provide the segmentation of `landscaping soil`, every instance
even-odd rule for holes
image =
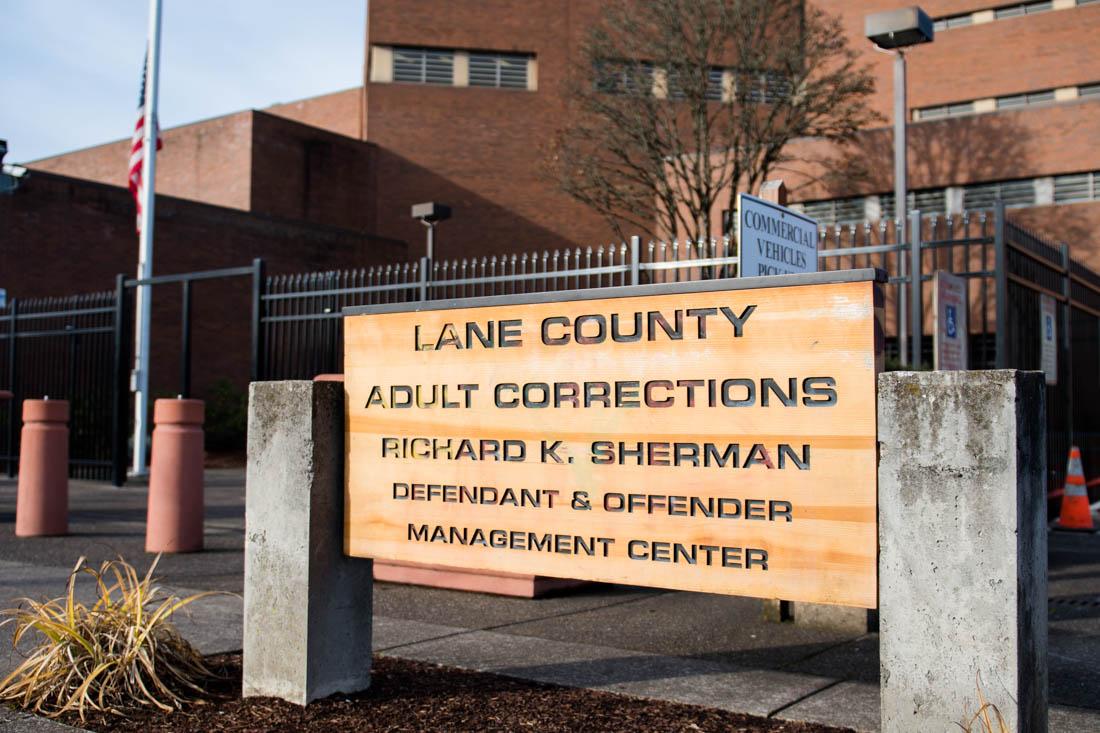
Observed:
[[[354,695],[337,695],[302,708],[275,698],[241,698],[241,662],[239,653],[208,658],[221,677],[207,687],[220,698],[169,714],[143,709],[130,712],[124,717],[95,714],[82,723],[77,716],[66,716],[61,722],[95,731],[188,731],[288,732],[295,731],[520,731],[693,731],[813,733],[841,733],[847,729],[766,719],[683,704],[656,701],[584,689],[569,688],[387,657],[375,656],[370,690]]]

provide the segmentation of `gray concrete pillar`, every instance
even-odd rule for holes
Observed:
[[[339,692],[350,693],[368,688],[371,663],[372,561],[343,556],[344,474],[344,385],[336,382],[289,381],[252,383],[249,392],[244,612],[243,696],[275,696],[300,705]]]
[[[886,373],[879,376],[878,414],[879,448],[879,587],[882,732],[959,731],[955,723],[978,711],[978,675],[987,699],[998,707],[1011,730],[1023,733],[1047,730],[1047,633],[1045,471],[1045,389],[1041,372],[998,371]]]

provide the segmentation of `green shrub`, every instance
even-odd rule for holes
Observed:
[[[227,379],[221,377],[211,385],[206,397],[205,420],[205,441],[207,450],[213,452],[230,452],[244,449],[246,440],[248,398],[246,392]]]

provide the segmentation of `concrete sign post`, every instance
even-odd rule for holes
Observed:
[[[356,692],[369,686],[371,663],[372,561],[342,556],[344,403],[342,384],[331,382],[289,381],[252,383],[250,390],[248,427],[243,656],[243,696],[274,696],[302,705],[337,692]]]
[[[1040,368],[1045,374],[1046,385],[1058,385],[1058,347],[1057,304],[1054,298],[1043,293],[1040,297]]]
[[[817,272],[818,227],[816,221],[783,206],[749,194],[740,193],[737,198],[739,270],[741,277]]]
[[[968,348],[969,334],[968,313],[969,307],[966,279],[943,271],[936,271],[934,277],[933,299],[934,327],[934,370],[966,370],[968,366]]]
[[[958,730],[955,723],[978,711],[978,680],[987,699],[998,707],[1012,731],[1023,733],[1047,731],[1047,625],[1045,476],[1046,472],[1044,389],[1040,373],[1008,371],[892,372],[879,376],[879,595],[882,733]]]
[[[978,710],[979,692],[998,707],[1011,729],[1027,733],[1046,730],[1047,692],[1046,642],[1045,391],[1039,372],[957,371],[881,374],[881,293],[873,271],[639,287],[363,307],[345,322],[346,382],[280,382],[252,384],[249,408],[244,620],[244,695],[273,695],[302,704],[335,692],[356,692],[370,684],[372,562],[351,556],[418,560],[675,588],[880,608],[881,728],[886,733],[951,730]]]

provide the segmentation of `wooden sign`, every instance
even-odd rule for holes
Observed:
[[[881,364],[881,295],[873,270],[365,307],[346,311],[345,330],[347,410],[345,552],[353,556],[730,594],[872,607],[876,606],[876,374]]]

